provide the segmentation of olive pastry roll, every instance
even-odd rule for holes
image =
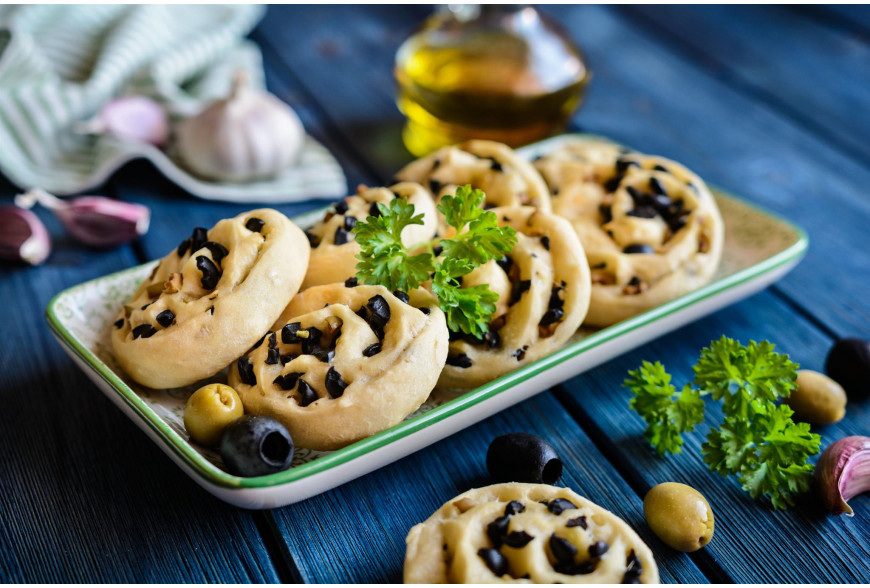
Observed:
[[[381,216],[377,203],[387,204],[396,197],[404,198],[414,206],[415,214],[423,214],[423,224],[406,226],[401,236],[405,247],[411,247],[418,243],[432,239],[437,229],[437,215],[433,198],[425,188],[413,182],[400,182],[388,188],[359,186],[356,194],[346,197],[333,205],[333,210],[327,213],[324,218],[306,231],[312,248],[308,271],[302,286],[303,290],[312,286],[342,282],[356,274],[357,255],[361,252],[352,232],[357,222],[371,216]]]
[[[500,206],[533,206],[549,212],[550,206],[549,190],[537,170],[528,162],[506,145],[491,141],[473,140],[459,145],[445,147],[429,155],[410,163],[396,174],[397,179],[417,182],[429,188],[438,201],[446,194],[454,194],[458,186],[467,185],[485,192],[486,196],[484,207],[489,208]],[[442,225],[440,233],[445,237],[446,225]]]
[[[445,318],[434,297],[425,290],[392,293],[382,286],[346,286],[340,283],[308,288],[293,299],[273,327],[253,349],[230,367],[229,382],[238,392],[247,413],[268,415],[285,425],[299,446],[317,450],[337,449],[397,424],[421,405],[435,385],[447,354],[447,330]]]
[[[535,162],[551,188],[554,211],[572,222],[583,244],[592,272],[592,297],[585,325],[607,326],[657,306],[699,288],[711,279],[721,259],[725,227],[711,192],[700,178],[680,164],[663,158],[629,151],[613,144],[577,139]]]
[[[404,565],[404,582],[417,584],[448,583],[590,583],[603,584],[626,583],[659,583],[657,566],[649,548],[626,522],[617,516],[568,489],[542,484],[505,483],[470,490],[447,502],[425,521],[413,527],[406,538],[407,547]]]
[[[498,217],[500,225],[513,227],[517,233],[517,242],[510,254],[497,261],[489,261],[462,278],[462,286],[469,287],[485,284],[498,295],[495,312],[488,331],[482,339],[460,333],[452,333],[447,361],[439,381],[439,388],[461,390],[479,386],[558,349],[576,332],[587,312],[590,296],[590,272],[581,243],[571,226],[565,219],[532,207],[501,207],[492,210]]]
[[[299,288],[308,265],[309,247],[304,232],[281,213],[270,209],[258,209],[219,221],[212,229],[198,228],[173,251],[167,255],[124,305],[111,336],[114,352],[122,368],[138,383],[156,389],[180,387],[214,375],[248,350],[279,316]]]

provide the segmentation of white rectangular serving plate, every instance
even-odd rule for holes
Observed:
[[[182,424],[185,399],[195,387],[160,391],[139,387],[122,372],[112,354],[109,333],[118,309],[154,267],[156,261],[80,284],[56,295],[45,310],[50,328],[65,350],[90,379],[191,478],[218,498],[237,506],[254,509],[273,508],[297,502],[336,487],[397,460],[610,359],[761,290],[783,276],[797,264],[806,252],[809,239],[799,227],[712,187],[724,221],[726,234],[722,261],[712,283],[661,306],[610,327],[594,331],[582,331],[561,350],[456,398],[441,398],[434,394],[419,410],[394,427],[334,452],[317,452],[298,447],[290,470],[256,478],[240,478],[224,472],[218,453],[191,442]],[[518,150],[529,158],[556,148],[567,136],[558,137]],[[322,209],[293,218],[301,227],[309,226],[322,215]]]

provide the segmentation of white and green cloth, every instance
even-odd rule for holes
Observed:
[[[176,165],[168,154],[148,144],[122,142],[111,137],[81,134],[81,123],[95,116],[111,98],[124,95],[146,95],[162,103],[175,119],[194,114],[210,102],[228,94],[234,72],[245,69],[252,83],[263,86],[262,58],[258,48],[244,37],[264,14],[260,6],[198,5],[87,5],[0,6],[0,171],[22,189],[37,187],[62,195],[80,193],[101,184],[124,163],[138,157],[148,158],[170,179],[196,196],[212,199],[274,203],[345,195],[346,183],[340,166],[328,150],[308,135],[297,163],[273,180],[242,184],[216,183],[200,180]]]

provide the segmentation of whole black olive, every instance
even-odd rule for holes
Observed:
[[[267,475],[285,470],[290,466],[294,452],[294,445],[290,434],[282,424],[272,418],[260,415],[245,415],[235,421],[224,430],[219,446],[219,450],[228,471],[235,475],[249,477]]]
[[[839,339],[831,349],[827,357],[825,368],[828,375],[840,384],[844,388],[848,395],[854,398],[863,398],[870,395],[870,341],[854,338]]]
[[[510,433],[495,438],[489,446],[486,459],[487,468],[492,477],[498,482],[518,482],[554,484],[561,478],[563,465],[554,448],[542,438],[528,433]]]

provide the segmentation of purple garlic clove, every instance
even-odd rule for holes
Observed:
[[[817,489],[824,506],[835,515],[844,514],[851,517],[855,515],[847,500],[870,490],[870,437],[858,436],[850,436],[839,440],[832,444],[823,452],[816,466],[816,477]]]
[[[33,212],[16,206],[8,205],[0,208],[0,259],[25,262],[32,265],[38,265],[44,262],[51,250],[50,238],[44,225]]]
[[[15,202],[21,207],[30,208],[37,202],[52,210],[72,236],[83,243],[95,247],[111,247],[126,243],[145,234],[148,229],[150,221],[150,212],[148,208],[139,204],[121,201],[99,196],[84,196],[64,201],[40,189],[34,189],[16,197]]]
[[[80,130],[87,133],[106,134],[123,141],[148,143],[159,147],[166,144],[169,136],[169,122],[166,110],[155,101],[143,96],[127,96],[114,99],[105,104],[95,118],[82,124]]]

